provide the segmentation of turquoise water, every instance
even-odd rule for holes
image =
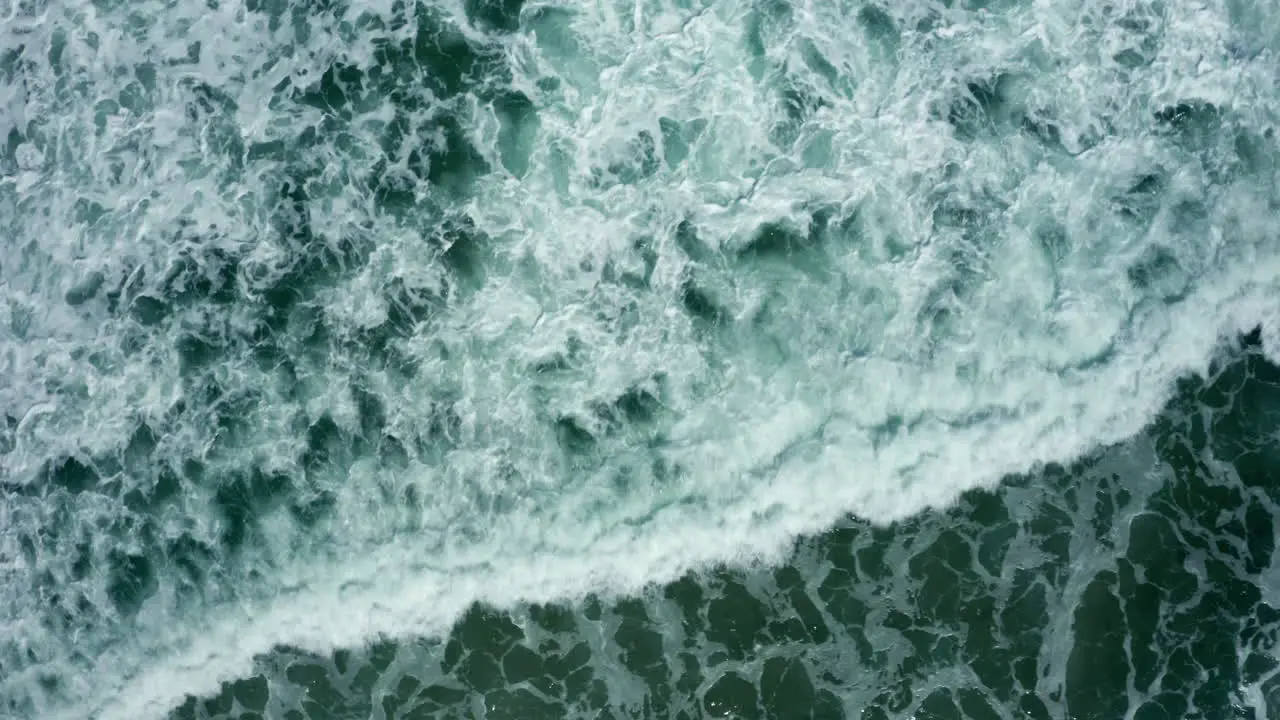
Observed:
[[[1280,150],[1280,8],[1265,2],[696,2],[321,2],[185,0],[128,3],[0,0],[0,708],[14,718],[973,718],[1263,718],[1280,716],[1280,560],[1274,549],[1280,489]]]

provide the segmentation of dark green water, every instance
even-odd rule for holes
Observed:
[[[187,0],[65,2],[0,0],[0,715],[27,720],[519,718],[685,718],[1207,720],[1280,718],[1280,366],[1280,5],[1245,0],[867,1],[600,0],[596,2]]]
[[[698,718],[1114,718],[1248,718],[1280,716],[1280,678],[1275,653],[1280,631],[1274,555],[1280,484],[1280,370],[1247,343],[1207,379],[1187,379],[1151,428],[1130,442],[1100,451],[1079,462],[1008,479],[997,492],[967,492],[956,507],[881,528],[851,519],[825,534],[800,540],[782,567],[696,572],[632,598],[591,598],[582,603],[531,606],[512,613],[474,606],[445,639],[390,641],[323,656],[281,649],[259,659],[254,678],[226,684],[218,697],[190,699],[171,717],[392,718]]]

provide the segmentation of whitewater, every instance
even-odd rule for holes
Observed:
[[[283,645],[322,654],[387,638],[442,637],[478,601],[498,608],[633,595],[706,567],[779,567],[798,542],[854,516],[881,527],[951,506],[962,493],[1079,458],[1142,433],[1188,377],[1207,375],[1240,336],[1258,328],[1266,359],[1280,363],[1280,6],[1240,0],[1015,0],[932,2],[637,0],[633,2],[170,0],[148,2],[0,0],[0,713],[15,718],[156,718],[253,670],[255,659]]]

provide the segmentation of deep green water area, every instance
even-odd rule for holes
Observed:
[[[913,718],[1266,718],[1280,716],[1280,674],[1276,673],[1280,625],[1274,557],[1280,474],[1275,438],[1280,428],[1280,371],[1246,342],[1243,350],[1204,379],[1187,380],[1146,433],[1065,467],[1057,465],[1006,480],[999,490],[967,492],[954,507],[881,528],[852,519],[819,536],[802,539],[782,566],[692,573],[632,597],[530,606],[511,613],[476,605],[445,638],[392,642],[320,655],[282,648],[258,661],[254,677],[225,684],[217,696],[189,699],[173,718],[235,717],[336,718],[560,718],[564,717]]]

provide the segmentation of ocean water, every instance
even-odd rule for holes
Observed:
[[[425,0],[0,0],[0,717],[61,720],[406,718],[1259,719],[1280,716],[1280,146],[1280,5],[1266,0]]]

